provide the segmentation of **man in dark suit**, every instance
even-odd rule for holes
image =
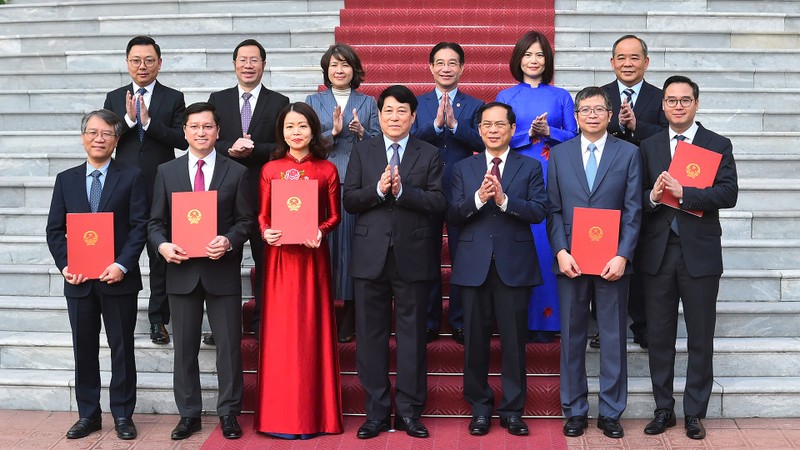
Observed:
[[[642,229],[642,257],[641,266],[647,314],[647,327],[650,338],[649,363],[654,396],[656,404],[655,417],[644,429],[646,434],[661,434],[666,428],[676,425],[673,391],[675,352],[679,300],[682,301],[687,333],[688,363],[683,401],[686,435],[693,439],[704,439],[705,431],[700,419],[705,417],[713,384],[713,343],[719,282],[723,269],[719,209],[735,207],[738,195],[737,173],[730,140],[708,130],[694,121],[699,105],[699,87],[685,76],[671,76],[664,82],[663,108],[669,123],[669,128],[642,142],[644,201],[644,221]],[[719,153],[722,158],[712,186],[707,188],[683,187],[667,172],[679,140]],[[659,204],[665,191],[669,191],[679,202],[681,211]],[[702,210],[702,218],[681,210]]]
[[[107,110],[97,110],[84,115],[81,125],[82,139],[88,157],[87,162],[57,175],[47,223],[47,243],[56,265],[63,275],[73,342],[75,362],[75,394],[80,418],[67,433],[67,439],[81,438],[101,429],[99,343],[102,316],[111,353],[112,378],[109,387],[109,401],[119,439],[134,439],[137,433],[132,417],[136,402],[136,370],[134,352],[134,332],[137,314],[137,294],[142,288],[139,259],[146,241],[147,214],[146,187],[139,169],[122,164],[110,158],[125,125],[115,113]],[[114,262],[107,267],[98,280],[86,278],[83,274],[71,272],[67,256],[66,225],[67,213],[113,212],[114,240]]]
[[[158,83],[156,79],[162,64],[160,46],[150,36],[136,36],[128,42],[126,50],[127,68],[133,82],[107,93],[104,108],[113,111],[124,119],[124,130],[117,143],[116,160],[141,169],[145,182],[148,207],[152,201],[153,185],[158,165],[175,158],[174,148],[185,150],[188,146],[181,129],[181,123],[185,106],[183,93]],[[148,310],[150,325],[150,337],[153,343],[166,344],[171,341],[165,325],[170,322],[170,312],[165,287],[166,264],[151,247],[147,246],[149,265],[150,296]]]
[[[438,151],[435,147],[409,135],[418,102],[412,92],[404,86],[394,85],[385,89],[378,98],[379,119],[383,135],[358,143],[351,154],[344,185],[343,203],[347,211],[358,215],[352,245],[351,273],[353,277],[356,308],[356,328],[359,341],[357,348],[357,364],[359,379],[366,393],[366,422],[359,428],[357,436],[365,440],[390,429],[391,404],[389,374],[389,338],[391,333],[392,301],[394,296],[397,352],[396,403],[395,428],[415,437],[428,437],[428,431],[419,419],[426,399],[426,371],[425,312],[430,283],[440,269],[440,259],[433,256],[436,237],[430,226],[429,215],[443,213],[446,203],[442,190],[442,166]]]
[[[602,87],[611,100],[614,120],[610,121],[607,129],[610,134],[638,146],[641,141],[665,129],[667,124],[661,104],[661,89],[645,81],[644,77],[649,64],[648,47],[643,40],[634,35],[626,35],[619,38],[612,47],[611,65],[616,75],[616,80]],[[635,269],[630,282],[628,309],[632,322],[630,326],[634,341],[643,348],[647,348],[646,318],[639,271]],[[599,343],[593,339],[592,346],[598,349]],[[633,260],[638,264],[639,257]]]
[[[231,158],[247,167],[252,185],[251,190],[254,210],[258,209],[260,175],[262,166],[269,160],[272,152],[276,150],[275,126],[278,114],[289,102],[288,97],[266,88],[261,82],[266,63],[266,51],[260,43],[253,39],[247,39],[238,44],[233,53],[233,64],[238,82],[237,86],[210,94],[208,102],[218,109],[220,132],[216,146],[219,153]],[[264,242],[255,226],[249,239],[255,270],[254,290],[255,310],[250,327],[257,333],[260,320],[261,289],[263,282],[263,262]],[[211,339],[207,343],[213,344],[213,333]]]
[[[472,406],[472,418],[468,431],[475,436],[488,434],[494,403],[494,396],[488,380],[492,318],[496,318],[502,349],[502,378],[503,396],[498,409],[501,425],[514,435],[528,435],[528,426],[521,420],[527,391],[525,348],[528,328],[527,313],[532,287],[543,282],[530,224],[539,223],[546,218],[546,197],[542,167],[538,161],[509,150],[509,143],[515,132],[516,117],[510,106],[495,101],[478,109],[480,131],[486,150],[457,163],[454,170],[448,217],[449,222],[461,227],[462,252],[454,258],[451,282],[461,287],[466,325],[464,381],[464,397]]]
[[[429,57],[430,68],[436,87],[431,91],[416,98],[420,104],[410,134],[437,147],[444,166],[443,187],[446,199],[450,198],[450,180],[455,163],[482,149],[483,144],[478,133],[476,111],[485,103],[458,90],[458,83],[464,67],[464,52],[459,44],[450,42],[441,42],[431,49]],[[432,285],[428,300],[426,335],[428,343],[438,338],[442,319],[442,296],[441,271]],[[450,285],[448,319],[453,333],[453,337],[458,343],[464,344],[464,326],[462,302],[457,286]],[[458,244],[459,228],[448,222],[447,228],[449,252],[451,261],[455,258]],[[431,216],[432,226],[438,237],[438,243],[434,249],[436,258],[440,258],[442,237],[441,233],[445,219],[445,214]]]
[[[173,316],[174,364],[174,393],[181,420],[172,433],[172,439],[186,439],[201,428],[200,416],[203,410],[198,360],[204,301],[208,312],[209,323],[216,340],[218,381],[219,389],[217,405],[223,437],[233,439],[240,437],[241,431],[236,418],[240,413],[243,384],[241,357],[241,265],[243,246],[255,225],[254,203],[247,169],[229,158],[219,157],[214,148],[219,131],[218,120],[213,104],[196,103],[187,107],[184,128],[189,147],[187,154],[159,167],[155,184],[154,197],[148,229],[149,242],[167,262],[167,291]],[[172,242],[172,194],[176,192],[202,191],[217,190],[217,236],[207,244],[207,257],[189,259],[181,247]]]
[[[568,419],[563,428],[565,436],[580,436],[588,425],[588,390],[585,361],[590,299],[596,299],[598,324],[602,338],[600,342],[600,382],[598,426],[607,437],[620,438],[625,434],[619,420],[627,404],[626,309],[631,263],[637,242],[641,219],[641,159],[636,146],[609,135],[605,129],[612,118],[610,98],[600,87],[586,87],[575,98],[576,118],[581,131],[580,135],[553,148],[548,168],[548,237],[556,259],[553,269],[556,274],[561,312],[561,400],[564,413]],[[621,210],[617,253],[606,264],[600,275],[582,274],[580,267],[571,254],[571,241],[574,207]]]

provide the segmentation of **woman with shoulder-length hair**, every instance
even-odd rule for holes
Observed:
[[[574,112],[574,101],[567,90],[551,85],[554,72],[554,52],[546,36],[541,32],[533,30],[524,34],[515,45],[509,64],[510,71],[519,84],[499,92],[496,100],[511,106],[516,114],[516,131],[510,143],[512,149],[541,162],[545,179],[547,179],[547,164],[550,148],[577,135],[578,130]],[[547,238],[546,221],[532,226],[539,261],[544,262],[541,267],[544,284],[534,287],[529,309],[529,329],[535,331],[535,341],[549,341],[549,333],[561,329],[556,281],[548,263],[553,261],[553,255]]]
[[[275,123],[279,149],[261,171],[261,204],[258,218],[262,237],[267,243],[264,260],[265,273],[261,314],[260,347],[258,370],[258,394],[254,427],[257,431],[288,439],[304,439],[321,434],[337,434],[343,432],[340,379],[327,237],[339,223],[341,206],[338,172],[334,164],[326,160],[330,145],[322,136],[320,123],[314,111],[306,103],[287,104]],[[281,244],[282,230],[273,228],[271,204],[272,180],[318,180],[318,228],[316,236],[300,244]]]
[[[356,90],[360,85],[365,75],[360,58],[352,47],[343,43],[337,43],[330,46],[321,59],[324,85],[329,89],[308,96],[306,101],[314,110],[320,119],[324,135],[332,144],[332,150],[328,159],[337,166],[340,181],[344,182],[348,161],[353,147],[358,141],[380,135],[380,130],[375,99]],[[350,258],[350,246],[355,227],[355,216],[343,210],[341,224],[330,237],[329,243],[331,251],[335,298],[344,300],[345,306],[338,324],[338,340],[343,343],[351,341],[355,335],[353,282],[347,271]]]

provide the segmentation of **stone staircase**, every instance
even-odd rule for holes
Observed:
[[[164,62],[159,80],[184,92],[188,103],[207,99],[210,92],[235,84],[230,57],[233,46],[246,37],[257,37],[269,50],[264,84],[296,101],[315,91],[320,81],[319,58],[333,39],[343,0],[147,0],[136,5],[102,0],[74,0],[67,2],[16,0],[0,7],[0,379],[0,408],[74,410],[72,350],[61,278],[46,248],[43,232],[55,174],[84,160],[78,129],[82,113],[101,106],[106,92],[129,81],[124,65],[124,46],[132,35],[150,31],[162,47]],[[584,85],[602,85],[614,79],[609,63],[611,43],[622,34],[636,33],[650,44],[649,81],[659,86],[667,76],[682,72],[701,85],[699,120],[709,128],[732,138],[741,181],[738,207],[722,213],[725,267],[718,306],[715,365],[716,383],[709,412],[710,417],[795,416],[800,387],[800,237],[795,233],[800,213],[800,121],[795,111],[800,89],[800,3],[789,1],[690,0],[686,1],[644,0],[638,2],[555,0],[556,83],[574,93]],[[156,346],[147,339],[146,289],[140,296],[136,343],[139,378],[138,411],[174,414],[171,346]],[[653,411],[646,352],[629,344],[630,399],[626,417],[648,417]],[[481,88],[469,83],[470,71],[496,71],[507,84],[508,49],[465,45],[468,63],[464,76],[465,90]],[[205,405],[214,410],[214,348],[203,346],[200,353]],[[411,60],[405,83],[430,86],[425,58]],[[597,352],[589,351],[590,397],[596,398],[598,363]],[[679,330],[677,375],[686,370],[685,328]],[[246,267],[242,270],[246,301],[250,294]],[[100,359],[105,383],[108,379],[108,359]],[[350,347],[342,349],[343,367],[350,352]],[[142,256],[143,273],[147,276],[146,254]],[[682,391],[683,379],[677,379],[676,392]],[[441,358],[434,348],[431,359]]]

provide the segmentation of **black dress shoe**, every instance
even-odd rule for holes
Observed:
[[[582,415],[580,416],[573,416],[569,418],[563,427],[563,434],[568,437],[576,437],[580,436],[584,434],[584,429],[588,428],[588,420],[587,416]]]
[[[485,416],[479,415],[477,416],[473,416],[471,420],[468,428],[471,435],[481,436],[485,435],[489,432],[490,424],[490,416]]]
[[[610,438],[618,439],[624,437],[624,430],[618,419],[614,419],[609,417],[599,416],[597,422],[597,427],[602,430],[604,435]]]
[[[426,329],[426,342],[429,343],[439,338],[439,331],[430,329]]]
[[[137,431],[134,422],[129,418],[114,418],[115,430],[118,438],[124,440],[129,440],[137,438]]]
[[[695,416],[685,416],[685,422],[686,434],[689,438],[698,440],[706,438],[706,432],[704,427],[701,422],[700,418]]]
[[[101,416],[95,419],[81,418],[70,428],[66,434],[67,439],[77,439],[85,437],[94,432],[102,429],[102,421]]]
[[[341,318],[337,323],[337,332],[338,334],[337,339],[339,343],[347,343],[353,341],[355,336],[355,308],[353,300],[346,300],[344,303],[344,307],[341,314]]]
[[[202,339],[202,342],[207,345],[214,346],[215,346],[215,340],[213,336],[213,334],[209,333],[210,334],[205,334]]]
[[[169,334],[164,324],[162,323],[152,323],[150,326],[150,338],[153,343],[161,345],[168,344],[170,340]]]
[[[176,440],[181,440],[190,437],[193,433],[201,430],[201,420],[199,417],[195,418],[189,417],[182,417],[177,425],[173,430],[171,434],[171,439]]]
[[[223,436],[227,439],[239,439],[242,435],[242,431],[238,423],[236,416],[232,415],[224,415],[219,418],[220,419],[221,429]]]
[[[676,424],[676,419],[674,411],[666,409],[656,409],[654,419],[649,423],[648,423],[644,429],[644,433],[650,435],[657,435],[665,432],[667,428],[674,427]]]
[[[633,342],[639,344],[641,348],[645,349],[649,348],[649,343],[648,336],[646,332],[641,332],[643,333],[634,333]]]
[[[592,348],[600,348],[600,338],[599,333],[594,336],[590,339],[589,346]]]
[[[359,428],[357,432],[357,437],[360,439],[368,439],[373,438],[378,436],[380,432],[389,431],[391,427],[389,417],[381,420],[373,420],[367,419]]]
[[[464,332],[464,328],[458,328],[453,331],[452,336],[455,341],[461,345],[464,345],[465,341]]]
[[[419,419],[403,417],[399,415],[395,417],[395,429],[398,431],[405,431],[409,436],[419,438],[426,438],[429,436],[429,432]]]
[[[507,428],[509,433],[513,435],[520,436],[524,436],[529,434],[528,428],[525,422],[521,418],[520,416],[509,416],[505,418],[501,417],[500,422],[501,427]]]

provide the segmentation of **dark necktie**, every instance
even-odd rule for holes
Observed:
[[[399,166],[400,162],[399,155],[399,151],[400,145],[397,143],[393,143],[390,147],[393,151],[389,161],[390,169],[392,173],[392,177],[394,175],[395,167]]]
[[[200,192],[205,191],[205,184],[204,175],[202,169],[204,162],[203,160],[198,160],[197,165],[197,169],[194,180],[194,192]]]
[[[243,105],[241,111],[241,116],[242,130],[243,134],[247,134],[249,129],[250,124],[252,117],[252,109],[249,100],[252,96],[252,93],[246,92],[242,94],[243,101]]]
[[[633,108],[633,101],[632,97],[635,92],[633,89],[628,88],[623,91],[623,94],[626,95],[627,101],[629,105]]]
[[[592,191],[597,171],[597,160],[595,154],[597,148],[595,144],[591,143],[587,146],[590,153],[585,169],[587,181],[589,188],[590,192]]]
[[[140,110],[141,108],[139,98],[143,99],[144,94],[148,91],[144,88],[139,88],[137,91],[140,97],[136,99],[136,111],[137,129],[139,141],[143,142],[145,131],[141,119],[141,114]]]
[[[94,170],[91,174],[92,180],[90,188],[89,203],[91,212],[97,212],[99,208],[100,201],[102,190],[102,186],[99,179],[102,173],[98,170]]]
[[[670,229],[677,235],[679,235],[679,230],[678,226],[677,217],[678,216],[677,211],[676,211],[670,223]],[[681,135],[676,135],[675,137],[676,141],[680,142],[685,140],[686,138],[685,136]]]
[[[501,174],[499,168],[499,166],[502,162],[501,158],[497,157],[496,157],[492,159],[492,161],[493,165],[491,169],[491,175],[492,175],[497,178],[498,182],[502,181],[501,180]]]

